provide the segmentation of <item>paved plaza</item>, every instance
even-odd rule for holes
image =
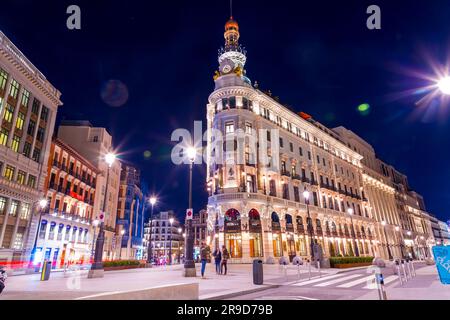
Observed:
[[[312,300],[351,300],[355,299],[378,300],[378,294],[373,282],[374,277],[370,268],[364,267],[349,269],[323,269],[319,272],[315,268],[311,268],[311,276],[307,266],[296,267],[291,265],[284,267],[277,265],[264,265],[264,285],[253,285],[252,265],[246,264],[240,264],[230,265],[228,275],[216,275],[213,264],[207,264],[206,279],[201,279],[199,265],[197,265],[197,278],[182,278],[182,265],[105,272],[104,278],[88,279],[86,270],[66,272],[53,272],[49,281],[39,281],[39,274],[10,276],[7,281],[7,288],[0,297],[1,300],[18,299],[52,299],[61,300],[82,299],[90,296],[114,292],[135,290],[166,285],[193,283],[199,283],[199,299],[247,299]],[[391,266],[382,269],[385,281],[388,299],[450,299],[450,287],[440,284],[435,266],[427,266],[423,263],[415,263],[417,276],[402,285],[399,284],[398,277]]]

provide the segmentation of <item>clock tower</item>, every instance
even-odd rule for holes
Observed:
[[[215,74],[214,79],[219,87],[222,87],[221,83],[224,82],[229,83],[230,79],[226,82],[225,79],[219,79],[223,76],[232,76],[236,79],[231,80],[232,84],[247,85],[251,85],[250,81],[246,76],[245,66],[246,60],[246,51],[239,43],[240,34],[239,31],[239,26],[236,20],[232,17],[226,22],[224,35],[225,41],[225,46],[220,49],[218,58],[219,66],[219,70]]]

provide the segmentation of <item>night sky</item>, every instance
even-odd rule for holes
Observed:
[[[424,196],[428,211],[445,220],[449,218],[450,196],[450,111],[450,102],[436,98],[420,108],[415,103],[427,93],[416,89],[431,83],[419,75],[435,75],[432,65],[450,64],[450,1],[427,1],[264,1],[234,0],[233,14],[240,26],[241,42],[247,49],[247,75],[253,81],[257,80],[262,90],[269,90],[296,111],[304,111],[329,127],[343,125],[371,143],[380,158],[408,175],[411,187]],[[0,6],[0,28],[62,93],[63,106],[58,110],[58,120],[88,119],[95,126],[106,127],[111,134],[123,160],[134,164],[142,170],[143,179],[160,198],[158,209],[175,209],[181,216],[187,206],[188,167],[172,165],[170,134],[176,128],[192,129],[194,120],[205,120],[207,98],[214,88],[213,75],[217,67],[217,51],[223,44],[223,27],[229,16],[228,0],[202,1],[77,1],[42,1],[2,0]],[[205,167],[197,165],[194,172],[194,207],[196,211],[205,207],[207,200],[205,189]],[[128,88],[128,99],[121,107],[112,106],[105,86],[109,80],[119,80]],[[381,7],[382,30],[366,29],[366,7],[374,3]],[[81,30],[67,30],[66,25],[66,7],[75,3],[81,7]],[[356,109],[362,102],[370,105],[369,114],[362,114]]]

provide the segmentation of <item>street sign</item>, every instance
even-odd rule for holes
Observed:
[[[187,209],[186,212],[186,220],[192,220],[193,216],[193,209],[191,208],[189,209]]]
[[[450,247],[446,246],[433,246],[432,249],[434,257],[435,262],[436,260],[436,265],[441,283],[444,284],[450,284]]]

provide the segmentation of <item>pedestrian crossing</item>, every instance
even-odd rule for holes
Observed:
[[[321,277],[308,280],[302,281],[292,284],[292,286],[299,287],[304,287],[309,286],[319,288],[331,288],[331,287],[343,289],[351,289],[349,288],[358,289],[373,290],[377,289],[377,285],[375,282],[375,274],[359,273],[353,273],[351,274],[343,272],[345,273],[340,273]],[[393,282],[399,278],[395,275],[391,275],[384,279],[384,284],[386,285]]]

